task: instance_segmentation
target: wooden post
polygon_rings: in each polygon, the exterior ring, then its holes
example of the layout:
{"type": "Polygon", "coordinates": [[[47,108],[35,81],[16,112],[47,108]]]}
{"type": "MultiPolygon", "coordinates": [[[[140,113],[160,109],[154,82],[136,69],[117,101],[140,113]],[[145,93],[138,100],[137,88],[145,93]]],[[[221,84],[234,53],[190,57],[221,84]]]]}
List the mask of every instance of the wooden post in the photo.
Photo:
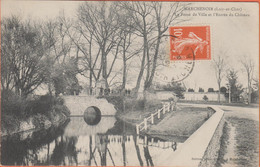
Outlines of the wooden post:
{"type": "Polygon", "coordinates": [[[168,106],[168,112],[170,112],[170,108],[171,104],[169,101],[168,106]]]}
{"type": "Polygon", "coordinates": [[[144,144],[146,147],[148,143],[147,142],[147,136],[145,135],[144,140],[144,144]]]}
{"type": "Polygon", "coordinates": [[[166,104],[164,102],[163,107],[163,114],[165,114],[166,108],[166,104]]]}
{"type": "Polygon", "coordinates": [[[136,125],[136,132],[139,136],[139,125],[136,125]]]}
{"type": "Polygon", "coordinates": [[[154,114],[152,112],[151,117],[151,124],[154,124],[154,114]]]}
{"type": "Polygon", "coordinates": [[[158,119],[160,119],[160,113],[161,109],[159,109],[158,112],[158,119]]]}
{"type": "Polygon", "coordinates": [[[146,131],[147,129],[147,118],[144,118],[144,127],[146,131]]]}

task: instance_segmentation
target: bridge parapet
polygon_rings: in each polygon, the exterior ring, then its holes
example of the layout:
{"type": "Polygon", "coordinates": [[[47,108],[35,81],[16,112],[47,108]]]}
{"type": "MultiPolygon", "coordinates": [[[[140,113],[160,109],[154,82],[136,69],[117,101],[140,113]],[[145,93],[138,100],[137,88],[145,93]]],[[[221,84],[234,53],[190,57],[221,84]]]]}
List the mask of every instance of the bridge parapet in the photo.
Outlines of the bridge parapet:
{"type": "Polygon", "coordinates": [[[84,112],[88,107],[95,106],[100,109],[101,113],[101,115],[115,115],[116,111],[113,104],[109,103],[106,99],[102,98],[103,99],[97,99],[96,97],[90,96],[82,96],[78,95],[80,96],[62,96],[64,100],[65,103],[63,103],[67,106],[71,113],[71,116],[80,115],[84,116],[83,115],[84,112]]]}

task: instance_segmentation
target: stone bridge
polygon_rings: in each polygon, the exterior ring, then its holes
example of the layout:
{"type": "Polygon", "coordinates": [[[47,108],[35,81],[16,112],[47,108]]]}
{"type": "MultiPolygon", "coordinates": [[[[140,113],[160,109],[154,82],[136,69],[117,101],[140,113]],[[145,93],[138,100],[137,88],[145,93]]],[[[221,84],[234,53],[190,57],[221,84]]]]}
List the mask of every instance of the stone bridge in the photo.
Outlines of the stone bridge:
{"type": "Polygon", "coordinates": [[[62,96],[62,97],[64,100],[64,104],[67,106],[71,113],[71,116],[82,116],[85,110],[89,107],[94,106],[98,108],[101,112],[101,115],[115,115],[116,111],[113,104],[109,103],[108,102],[107,100],[103,98],[101,99],[97,99],[96,97],[92,96],[85,95],[85,96],[80,95],[78,96],[62,96]]]}

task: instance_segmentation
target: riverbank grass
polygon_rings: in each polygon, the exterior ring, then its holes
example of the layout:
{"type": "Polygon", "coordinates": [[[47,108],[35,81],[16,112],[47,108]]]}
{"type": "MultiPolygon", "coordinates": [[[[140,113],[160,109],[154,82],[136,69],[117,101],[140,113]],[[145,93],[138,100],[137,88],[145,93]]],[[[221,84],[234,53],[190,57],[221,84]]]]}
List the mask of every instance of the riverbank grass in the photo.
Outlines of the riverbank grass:
{"type": "Polygon", "coordinates": [[[216,165],[221,166],[225,165],[226,166],[234,166],[234,165],[251,167],[258,166],[259,162],[259,126],[257,121],[252,120],[244,118],[240,118],[234,116],[226,118],[227,123],[235,128],[235,132],[236,133],[232,134],[236,136],[231,136],[230,131],[228,127],[224,127],[223,132],[218,160],[216,165]],[[228,147],[229,143],[228,141],[230,137],[234,138],[235,142],[235,143],[232,147],[228,147]],[[234,152],[234,157],[230,157],[229,159],[224,159],[225,156],[231,152],[234,152]]]}
{"type": "Polygon", "coordinates": [[[183,106],[179,105],[177,111],[170,112],[169,114],[165,116],[165,118],[155,125],[152,125],[149,129],[148,134],[158,134],[170,136],[188,137],[196,131],[213,113],[212,111],[207,110],[207,108],[194,107],[188,106],[183,106]]]}
{"type": "MultiPolygon", "coordinates": [[[[144,132],[149,135],[165,137],[180,137],[185,139],[189,137],[193,133],[214,113],[206,108],[203,108],[188,106],[177,105],[178,107],[177,111],[170,112],[165,114],[166,115],[161,114],[161,119],[155,119],[155,124],[148,127],[148,131],[144,132]]],[[[125,101],[125,106],[126,108],[124,112],[119,112],[118,118],[134,126],[142,122],[145,118],[149,117],[153,113],[155,113],[158,109],[162,108],[161,102],[152,101],[141,103],[140,101],[138,102],[125,101]]]]}

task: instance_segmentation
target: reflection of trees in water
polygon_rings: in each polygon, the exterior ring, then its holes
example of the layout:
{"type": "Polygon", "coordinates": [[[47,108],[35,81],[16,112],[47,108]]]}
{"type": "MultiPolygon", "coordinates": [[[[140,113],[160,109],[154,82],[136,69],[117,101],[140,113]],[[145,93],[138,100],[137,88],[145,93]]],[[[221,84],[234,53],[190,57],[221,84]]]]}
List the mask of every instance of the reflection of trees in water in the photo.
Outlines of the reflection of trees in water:
{"type": "Polygon", "coordinates": [[[123,165],[126,166],[126,150],[125,145],[126,137],[127,136],[123,135],[122,146],[123,160],[123,165]]]}
{"type": "Polygon", "coordinates": [[[65,137],[65,140],[63,136],[61,136],[61,140],[58,142],[59,141],[55,140],[55,147],[53,151],[53,153],[51,157],[51,164],[58,165],[70,165],[74,164],[78,165],[77,154],[78,152],[75,145],[76,145],[77,141],[77,137],[65,137]],[[68,159],[68,164],[66,164],[65,160],[66,156],[68,159]]]}
{"type": "Polygon", "coordinates": [[[139,147],[137,143],[137,138],[136,134],[133,138],[134,142],[134,144],[136,151],[138,159],[141,167],[142,165],[143,167],[143,162],[141,156],[139,147]]]}
{"type": "Polygon", "coordinates": [[[158,139],[153,139],[141,136],[131,135],[108,135],[102,134],[86,136],[80,139],[85,139],[85,141],[80,141],[77,145],[79,138],[75,136],[72,137],[62,136],[63,130],[51,130],[52,133],[42,132],[43,136],[42,139],[40,134],[34,134],[32,139],[18,142],[14,142],[14,140],[7,140],[2,143],[2,151],[6,151],[2,155],[2,164],[7,165],[26,165],[24,166],[33,165],[76,165],[99,166],[115,165],[119,165],[126,166],[134,162],[128,162],[128,156],[135,157],[135,162],[139,163],[138,166],[153,166],[156,160],[152,159],[151,147],[157,147],[160,149],[171,149],[175,151],[178,143],[162,141],[158,139]],[[83,159],[79,159],[79,153],[84,154],[85,158],[83,159]],[[134,147],[131,151],[127,149],[130,147],[134,147]],[[113,146],[120,149],[112,149],[113,146]],[[116,153],[115,151],[121,151],[116,153]],[[85,146],[87,146],[85,151],[85,146]]]}
{"type": "MultiPolygon", "coordinates": [[[[44,160],[40,160],[37,154],[41,151],[44,146],[47,146],[47,149],[49,149],[49,144],[53,141],[59,136],[64,133],[64,128],[67,126],[68,122],[65,122],[62,126],[58,127],[51,127],[48,129],[43,129],[39,131],[35,132],[33,132],[31,137],[26,139],[22,139],[22,137],[23,133],[13,135],[2,139],[1,142],[2,147],[1,150],[1,163],[4,165],[23,165],[27,166],[31,164],[36,165],[43,165],[48,164],[48,159],[44,160]]],[[[47,156],[48,158],[49,151],[47,151],[47,156]]]]}
{"type": "Polygon", "coordinates": [[[144,155],[146,160],[147,166],[154,166],[151,155],[150,156],[149,150],[147,145],[143,147],[144,149],[144,155]]]}

